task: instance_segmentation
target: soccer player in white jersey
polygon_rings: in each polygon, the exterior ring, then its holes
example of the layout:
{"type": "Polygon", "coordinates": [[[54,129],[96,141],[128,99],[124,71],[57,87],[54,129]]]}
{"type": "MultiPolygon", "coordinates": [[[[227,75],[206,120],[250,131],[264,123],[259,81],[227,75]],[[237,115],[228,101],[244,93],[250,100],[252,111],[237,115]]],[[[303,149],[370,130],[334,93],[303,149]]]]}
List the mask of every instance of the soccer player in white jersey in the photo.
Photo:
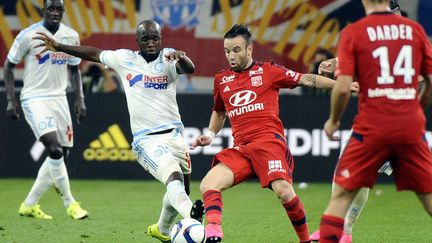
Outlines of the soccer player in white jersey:
{"type": "Polygon", "coordinates": [[[163,206],[158,223],[148,227],[148,235],[164,242],[170,241],[169,230],[178,213],[184,218],[192,217],[202,221],[203,209],[202,203],[199,199],[193,204],[188,196],[190,179],[191,166],[188,148],[181,135],[183,125],[180,116],[176,99],[176,86],[178,82],[179,74],[189,74],[194,72],[195,67],[191,60],[186,56],[185,52],[168,48],[162,48],[161,41],[161,29],[158,23],[151,20],[145,20],[138,24],[136,34],[136,40],[139,47],[138,51],[123,49],[112,51],[102,50],[94,47],[65,45],[57,42],[43,32],[37,38],[44,42],[37,46],[45,46],[45,50],[60,51],[91,61],[103,63],[117,72],[121,78],[125,91],[130,118],[131,129],[134,137],[132,145],[141,165],[158,180],[166,185],[167,189],[163,199],[163,206]]]}
{"type": "Polygon", "coordinates": [[[33,46],[40,41],[32,39],[37,32],[41,32],[63,43],[79,45],[79,36],[73,29],[60,23],[65,10],[63,0],[44,0],[43,20],[21,31],[16,38],[7,56],[4,66],[4,75],[8,101],[7,110],[7,117],[19,120],[19,107],[15,97],[14,82],[14,68],[23,58],[25,63],[23,82],[24,80],[24,85],[21,91],[20,100],[24,115],[34,134],[44,145],[48,155],[40,168],[36,179],[27,197],[21,205],[18,211],[20,215],[44,219],[52,219],[52,217],[41,210],[38,202],[42,195],[54,184],[62,198],[68,214],[75,219],[82,219],[88,217],[88,212],[82,208],[72,195],[65,163],[68,153],[68,149],[73,146],[73,132],[70,112],[66,97],[66,92],[68,72],[76,95],[75,107],[79,122],[85,117],[86,111],[82,89],[81,76],[78,67],[80,59],[61,52],[47,52],[42,55],[37,54],[42,48],[33,49],[33,46]]]}

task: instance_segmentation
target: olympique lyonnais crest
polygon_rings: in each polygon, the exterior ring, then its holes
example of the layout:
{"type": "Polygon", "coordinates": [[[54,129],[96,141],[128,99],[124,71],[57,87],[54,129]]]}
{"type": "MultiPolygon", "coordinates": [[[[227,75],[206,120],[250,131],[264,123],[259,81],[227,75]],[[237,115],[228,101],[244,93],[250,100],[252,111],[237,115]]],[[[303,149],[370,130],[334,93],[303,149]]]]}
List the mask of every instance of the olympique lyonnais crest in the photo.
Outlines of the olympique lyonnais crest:
{"type": "Polygon", "coordinates": [[[183,27],[190,29],[195,26],[199,23],[197,17],[200,7],[204,0],[151,0],[151,6],[152,10],[155,15],[154,20],[159,23],[163,25],[167,25],[173,29],[177,29],[183,27]]]}
{"type": "Polygon", "coordinates": [[[263,84],[262,80],[262,76],[254,76],[252,77],[251,78],[251,82],[252,86],[257,87],[261,86],[263,84]]]}

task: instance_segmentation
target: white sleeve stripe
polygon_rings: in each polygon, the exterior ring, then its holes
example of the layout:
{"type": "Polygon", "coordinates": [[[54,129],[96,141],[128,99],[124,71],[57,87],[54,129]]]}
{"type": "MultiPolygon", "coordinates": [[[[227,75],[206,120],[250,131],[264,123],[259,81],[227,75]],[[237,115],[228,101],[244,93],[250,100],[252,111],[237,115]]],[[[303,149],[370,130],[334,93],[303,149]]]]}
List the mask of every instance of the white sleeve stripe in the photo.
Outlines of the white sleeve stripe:
{"type": "Polygon", "coordinates": [[[101,62],[102,63],[106,65],[105,60],[104,62],[104,57],[105,51],[102,51],[100,54],[99,58],[101,62]]]}

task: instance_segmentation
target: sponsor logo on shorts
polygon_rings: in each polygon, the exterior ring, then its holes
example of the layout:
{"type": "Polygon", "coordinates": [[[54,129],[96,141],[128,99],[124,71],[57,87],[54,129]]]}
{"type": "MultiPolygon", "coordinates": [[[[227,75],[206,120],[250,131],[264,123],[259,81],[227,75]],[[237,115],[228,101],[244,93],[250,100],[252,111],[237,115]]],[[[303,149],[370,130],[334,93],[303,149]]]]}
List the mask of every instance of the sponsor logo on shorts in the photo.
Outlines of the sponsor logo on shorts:
{"type": "Polygon", "coordinates": [[[99,135],[99,138],[89,143],[89,148],[83,151],[83,156],[84,160],[89,161],[136,161],[136,157],[134,153],[131,149],[130,145],[120,127],[118,124],[114,124],[109,127],[107,131],[99,135]]]}
{"type": "Polygon", "coordinates": [[[275,173],[275,172],[279,172],[286,173],[286,171],[282,166],[282,161],[280,160],[270,160],[268,161],[269,169],[268,174],[275,173]]]}

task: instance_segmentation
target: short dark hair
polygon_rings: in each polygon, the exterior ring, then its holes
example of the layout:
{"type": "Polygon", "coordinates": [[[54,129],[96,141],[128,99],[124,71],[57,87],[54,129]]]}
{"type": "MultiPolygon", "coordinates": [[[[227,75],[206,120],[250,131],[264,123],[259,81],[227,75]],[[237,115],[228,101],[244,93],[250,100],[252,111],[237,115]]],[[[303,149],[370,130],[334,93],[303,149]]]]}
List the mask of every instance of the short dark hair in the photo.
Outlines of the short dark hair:
{"type": "Polygon", "coordinates": [[[224,36],[224,39],[229,39],[234,38],[238,36],[242,36],[246,41],[247,44],[251,44],[252,42],[252,35],[247,26],[242,24],[236,24],[232,26],[231,29],[226,32],[224,36]]]}

